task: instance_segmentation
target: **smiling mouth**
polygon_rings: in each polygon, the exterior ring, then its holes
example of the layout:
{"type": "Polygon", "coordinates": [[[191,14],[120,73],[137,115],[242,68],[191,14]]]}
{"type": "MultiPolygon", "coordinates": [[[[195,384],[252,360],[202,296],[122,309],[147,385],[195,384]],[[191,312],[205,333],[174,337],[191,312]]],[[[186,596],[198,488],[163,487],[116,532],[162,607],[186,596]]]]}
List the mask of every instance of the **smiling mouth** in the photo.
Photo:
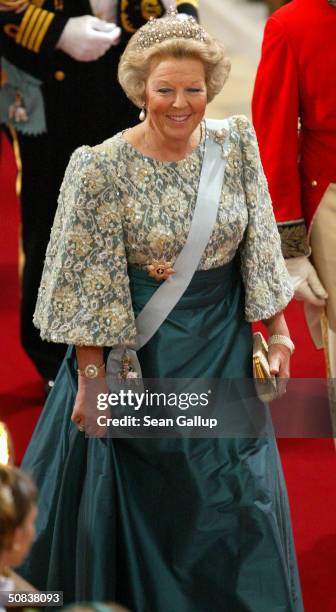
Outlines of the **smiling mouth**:
{"type": "Polygon", "coordinates": [[[179,116],[170,115],[166,116],[172,121],[176,123],[184,123],[189,119],[191,115],[183,115],[179,116]]]}

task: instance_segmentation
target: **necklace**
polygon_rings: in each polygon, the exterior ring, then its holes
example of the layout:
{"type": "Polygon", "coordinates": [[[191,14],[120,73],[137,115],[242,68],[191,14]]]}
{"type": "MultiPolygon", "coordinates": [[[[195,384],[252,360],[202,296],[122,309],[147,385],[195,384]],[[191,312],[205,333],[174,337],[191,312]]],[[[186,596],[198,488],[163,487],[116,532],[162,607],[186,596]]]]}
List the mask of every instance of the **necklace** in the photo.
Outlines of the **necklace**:
{"type": "Polygon", "coordinates": [[[196,143],[197,144],[193,144],[189,143],[188,149],[184,155],[178,159],[169,160],[160,158],[166,157],[166,148],[165,150],[165,154],[161,155],[159,152],[159,155],[155,155],[159,148],[151,146],[148,142],[147,136],[147,132],[144,130],[141,149],[142,153],[150,157],[152,157],[161,161],[182,161],[193,153],[203,141],[204,137],[204,127],[202,121],[196,131],[199,132],[195,135],[195,132],[191,135],[190,140],[195,136],[196,143]]]}

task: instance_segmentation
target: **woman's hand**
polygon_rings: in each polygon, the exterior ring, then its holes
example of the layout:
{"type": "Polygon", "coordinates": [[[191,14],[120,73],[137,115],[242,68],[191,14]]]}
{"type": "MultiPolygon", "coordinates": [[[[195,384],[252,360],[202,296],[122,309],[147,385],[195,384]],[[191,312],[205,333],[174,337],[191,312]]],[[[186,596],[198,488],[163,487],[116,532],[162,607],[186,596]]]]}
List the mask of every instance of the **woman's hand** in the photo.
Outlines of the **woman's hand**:
{"type": "Polygon", "coordinates": [[[275,376],[282,378],[288,379],[290,376],[290,362],[291,352],[289,348],[281,344],[272,344],[269,348],[268,354],[268,358],[270,369],[270,373],[275,376]]]}
{"type": "MultiPolygon", "coordinates": [[[[91,436],[102,437],[106,436],[108,428],[106,426],[100,425],[98,419],[103,413],[97,408],[97,399],[99,394],[108,394],[109,392],[105,375],[99,378],[91,379],[79,375],[78,382],[78,389],[72,414],[71,419],[77,426],[79,430],[91,436]]],[[[109,413],[105,409],[104,416],[109,417],[109,413]]]]}
{"type": "Polygon", "coordinates": [[[270,369],[270,373],[277,378],[277,397],[281,397],[282,395],[286,393],[287,382],[290,377],[290,364],[291,352],[289,348],[281,344],[273,344],[269,346],[268,354],[268,358],[270,369]]]}
{"type": "MultiPolygon", "coordinates": [[[[286,385],[290,375],[290,367],[291,349],[284,344],[275,342],[269,345],[268,354],[268,360],[270,368],[270,373],[274,376],[278,378],[278,395],[281,396],[286,390],[286,385]]],[[[284,314],[281,312],[276,314],[268,320],[263,321],[268,330],[269,337],[274,336],[283,336],[289,339],[290,337],[284,314]]]]}

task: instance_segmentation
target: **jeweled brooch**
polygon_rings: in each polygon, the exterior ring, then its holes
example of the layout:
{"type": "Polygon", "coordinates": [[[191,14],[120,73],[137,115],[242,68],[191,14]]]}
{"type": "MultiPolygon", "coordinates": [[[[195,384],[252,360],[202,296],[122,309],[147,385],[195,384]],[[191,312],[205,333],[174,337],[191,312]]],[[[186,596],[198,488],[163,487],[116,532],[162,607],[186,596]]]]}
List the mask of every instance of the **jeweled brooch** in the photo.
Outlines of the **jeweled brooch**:
{"type": "Polygon", "coordinates": [[[146,266],[148,272],[151,277],[158,281],[167,280],[171,275],[175,273],[175,271],[172,266],[172,262],[167,262],[162,259],[160,260],[155,260],[150,264],[146,266]]]}

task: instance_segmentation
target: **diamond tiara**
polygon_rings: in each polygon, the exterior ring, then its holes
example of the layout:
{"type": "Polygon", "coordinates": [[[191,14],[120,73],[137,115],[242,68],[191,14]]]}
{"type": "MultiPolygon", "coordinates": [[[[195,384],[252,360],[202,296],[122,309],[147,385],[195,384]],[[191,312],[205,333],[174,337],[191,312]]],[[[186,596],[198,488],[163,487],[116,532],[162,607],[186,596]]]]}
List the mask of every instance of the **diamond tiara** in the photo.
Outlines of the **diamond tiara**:
{"type": "Polygon", "coordinates": [[[159,18],[152,18],[134,35],[136,39],[136,46],[140,49],[146,49],[154,45],[170,39],[192,39],[198,41],[204,42],[208,40],[208,35],[204,28],[198,24],[194,17],[180,14],[174,8],[168,10],[166,17],[159,18]]]}

